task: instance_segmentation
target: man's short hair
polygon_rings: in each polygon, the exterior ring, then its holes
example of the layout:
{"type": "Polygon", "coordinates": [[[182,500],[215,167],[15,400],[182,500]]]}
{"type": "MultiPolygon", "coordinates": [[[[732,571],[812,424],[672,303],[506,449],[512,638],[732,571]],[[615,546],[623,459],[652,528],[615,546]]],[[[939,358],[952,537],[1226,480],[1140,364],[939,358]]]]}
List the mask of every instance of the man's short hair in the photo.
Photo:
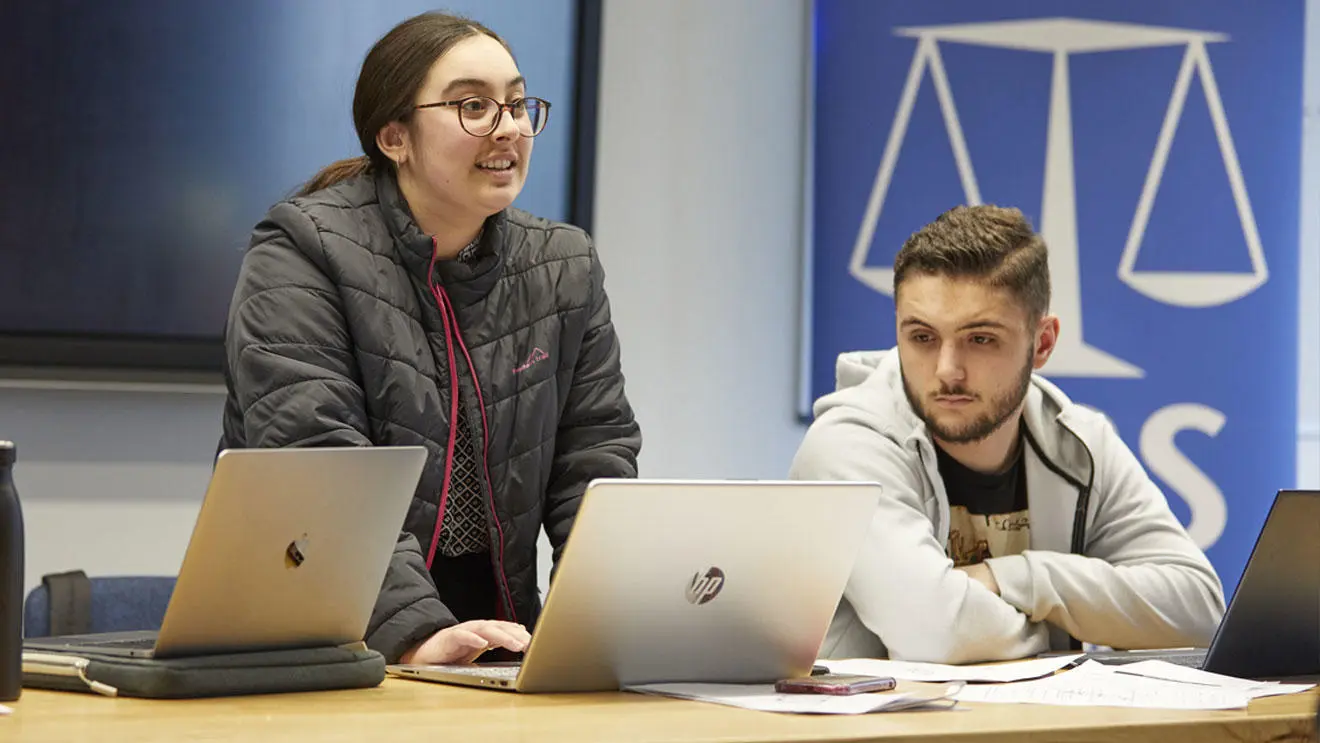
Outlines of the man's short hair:
{"type": "Polygon", "coordinates": [[[894,267],[895,297],[904,280],[912,274],[971,279],[1008,291],[1027,309],[1032,318],[1042,317],[1048,312],[1050,300],[1050,284],[1047,247],[1020,210],[989,205],[959,206],[947,211],[909,237],[895,258],[894,267]]]}

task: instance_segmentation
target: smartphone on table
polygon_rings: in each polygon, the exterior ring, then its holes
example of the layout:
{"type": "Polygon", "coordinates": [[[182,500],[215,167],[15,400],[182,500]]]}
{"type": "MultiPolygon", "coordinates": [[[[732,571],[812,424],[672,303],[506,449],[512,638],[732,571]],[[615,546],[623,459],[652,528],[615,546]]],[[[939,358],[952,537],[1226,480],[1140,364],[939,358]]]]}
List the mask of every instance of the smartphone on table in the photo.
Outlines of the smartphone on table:
{"type": "Polygon", "coordinates": [[[896,680],[890,677],[850,674],[826,674],[784,679],[775,683],[775,691],[781,693],[848,695],[891,690],[896,687],[896,680]]]}

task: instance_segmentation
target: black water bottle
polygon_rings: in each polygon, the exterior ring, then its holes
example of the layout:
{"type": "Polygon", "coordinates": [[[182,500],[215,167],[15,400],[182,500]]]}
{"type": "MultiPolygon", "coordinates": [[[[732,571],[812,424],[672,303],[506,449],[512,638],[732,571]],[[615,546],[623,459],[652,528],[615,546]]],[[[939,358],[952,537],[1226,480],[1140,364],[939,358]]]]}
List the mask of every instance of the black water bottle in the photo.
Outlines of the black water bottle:
{"type": "Polygon", "coordinates": [[[20,505],[13,481],[12,473],[17,451],[13,443],[0,440],[0,702],[18,700],[21,691],[22,607],[24,580],[24,532],[20,505]]]}

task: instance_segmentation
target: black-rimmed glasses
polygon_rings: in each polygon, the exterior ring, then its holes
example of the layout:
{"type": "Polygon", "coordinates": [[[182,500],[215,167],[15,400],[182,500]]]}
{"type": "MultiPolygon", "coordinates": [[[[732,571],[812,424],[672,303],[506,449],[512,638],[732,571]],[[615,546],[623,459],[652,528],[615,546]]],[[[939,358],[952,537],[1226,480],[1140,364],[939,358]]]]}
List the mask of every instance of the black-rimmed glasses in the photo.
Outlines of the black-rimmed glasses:
{"type": "Polygon", "coordinates": [[[507,110],[513,118],[522,136],[534,137],[543,130],[547,122],[551,104],[543,99],[532,97],[516,99],[505,104],[485,96],[470,96],[461,99],[417,105],[414,109],[452,107],[456,109],[460,124],[466,133],[478,137],[488,136],[498,128],[503,113],[507,110]]]}

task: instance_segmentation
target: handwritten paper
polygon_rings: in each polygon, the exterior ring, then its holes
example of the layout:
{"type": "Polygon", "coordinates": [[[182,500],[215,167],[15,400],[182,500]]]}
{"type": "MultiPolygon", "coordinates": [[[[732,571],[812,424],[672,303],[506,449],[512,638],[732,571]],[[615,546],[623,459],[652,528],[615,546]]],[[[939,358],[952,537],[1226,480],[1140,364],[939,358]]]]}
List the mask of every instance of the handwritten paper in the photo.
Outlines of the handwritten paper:
{"type": "Polygon", "coordinates": [[[957,700],[968,702],[1019,703],[1058,705],[1193,710],[1221,710],[1245,708],[1252,697],[1244,690],[1191,684],[1115,672],[1114,667],[1104,666],[1094,661],[1088,661],[1074,670],[1040,679],[999,685],[967,686],[956,694],[957,700]]]}
{"type": "Polygon", "coordinates": [[[823,660],[817,662],[828,667],[831,673],[887,676],[903,680],[930,682],[962,681],[967,682],[1010,682],[1047,676],[1073,663],[1081,655],[1067,655],[989,665],[962,666],[930,663],[872,659],[823,660]]]}
{"type": "Polygon", "coordinates": [[[904,710],[929,707],[950,708],[956,704],[953,695],[962,685],[950,686],[934,695],[889,692],[842,696],[822,694],[792,694],[776,693],[772,684],[758,684],[659,683],[624,687],[626,691],[713,703],[761,711],[807,714],[862,714],[875,712],[904,710]]]}

